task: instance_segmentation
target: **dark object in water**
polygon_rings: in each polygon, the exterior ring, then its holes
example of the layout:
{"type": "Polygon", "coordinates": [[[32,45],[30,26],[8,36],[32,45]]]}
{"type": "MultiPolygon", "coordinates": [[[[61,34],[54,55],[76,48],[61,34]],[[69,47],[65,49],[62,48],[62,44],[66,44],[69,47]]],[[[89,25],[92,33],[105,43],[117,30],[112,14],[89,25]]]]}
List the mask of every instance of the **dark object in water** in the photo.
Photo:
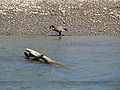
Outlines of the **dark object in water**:
{"type": "Polygon", "coordinates": [[[59,36],[61,36],[63,31],[68,31],[66,27],[62,26],[57,26],[51,25],[49,29],[55,31],[59,33],[59,36]]]}
{"type": "Polygon", "coordinates": [[[42,63],[49,64],[53,64],[64,67],[68,67],[68,66],[61,64],[58,62],[51,59],[46,56],[35,51],[31,49],[29,49],[27,48],[24,53],[25,55],[29,60],[38,61],[42,63]]]}

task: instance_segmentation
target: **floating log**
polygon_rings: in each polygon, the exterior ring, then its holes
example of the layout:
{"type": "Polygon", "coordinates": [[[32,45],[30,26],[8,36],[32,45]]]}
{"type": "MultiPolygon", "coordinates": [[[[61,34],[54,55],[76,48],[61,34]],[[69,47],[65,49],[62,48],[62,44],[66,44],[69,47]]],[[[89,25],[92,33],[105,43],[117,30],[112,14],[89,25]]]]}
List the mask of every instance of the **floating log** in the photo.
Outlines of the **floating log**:
{"type": "Polygon", "coordinates": [[[69,67],[63,64],[58,63],[60,62],[55,61],[44,55],[38,52],[31,49],[29,49],[27,48],[24,53],[26,57],[30,60],[31,60],[35,61],[33,60],[38,61],[42,63],[49,64],[53,64],[64,67],[69,67]]]}

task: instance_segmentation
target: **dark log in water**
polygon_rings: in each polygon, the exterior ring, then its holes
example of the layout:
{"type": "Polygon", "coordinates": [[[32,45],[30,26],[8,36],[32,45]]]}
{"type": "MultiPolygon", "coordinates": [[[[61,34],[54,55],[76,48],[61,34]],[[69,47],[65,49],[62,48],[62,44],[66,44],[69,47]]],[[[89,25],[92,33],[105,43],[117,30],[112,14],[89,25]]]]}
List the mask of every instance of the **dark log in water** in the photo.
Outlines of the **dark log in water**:
{"type": "Polygon", "coordinates": [[[53,64],[64,67],[69,67],[63,64],[58,63],[60,62],[55,61],[44,55],[40,53],[38,53],[38,52],[31,49],[29,49],[27,48],[24,53],[25,55],[29,60],[38,61],[42,63],[49,64],[53,64]]]}

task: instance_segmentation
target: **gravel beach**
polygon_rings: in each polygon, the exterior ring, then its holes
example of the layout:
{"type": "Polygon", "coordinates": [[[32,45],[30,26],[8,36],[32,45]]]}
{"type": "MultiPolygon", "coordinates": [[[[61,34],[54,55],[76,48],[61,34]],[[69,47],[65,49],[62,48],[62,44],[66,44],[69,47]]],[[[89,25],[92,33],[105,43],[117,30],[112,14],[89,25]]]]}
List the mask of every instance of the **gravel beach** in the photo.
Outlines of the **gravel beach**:
{"type": "Polygon", "coordinates": [[[63,34],[68,36],[79,35],[109,35],[120,36],[120,1],[118,0],[90,0],[92,1],[86,0],[20,0],[14,1],[16,0],[10,0],[12,1],[6,0],[2,1],[0,0],[0,35],[15,35],[19,36],[30,35],[56,35],[57,33],[53,31],[50,31],[49,28],[52,25],[60,25],[64,26],[68,28],[68,30],[67,32],[63,32],[63,34]]]}

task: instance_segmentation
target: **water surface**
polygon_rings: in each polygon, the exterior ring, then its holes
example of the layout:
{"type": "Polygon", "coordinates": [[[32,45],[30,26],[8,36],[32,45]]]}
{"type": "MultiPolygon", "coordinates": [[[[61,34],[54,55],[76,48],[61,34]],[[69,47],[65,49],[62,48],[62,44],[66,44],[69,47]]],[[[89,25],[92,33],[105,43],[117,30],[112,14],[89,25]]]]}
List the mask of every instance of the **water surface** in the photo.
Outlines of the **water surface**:
{"type": "Polygon", "coordinates": [[[64,38],[60,39],[57,37],[53,37],[49,36],[45,37],[44,36],[40,37],[20,37],[8,36],[10,37],[4,36],[0,36],[0,90],[119,90],[120,88],[120,37],[110,36],[74,36],[62,37],[64,38]],[[25,59],[24,55],[23,53],[26,48],[31,48],[38,51],[63,64],[68,65],[73,69],[70,70],[65,68],[52,65],[41,64],[37,62],[33,62],[25,59]]]}

